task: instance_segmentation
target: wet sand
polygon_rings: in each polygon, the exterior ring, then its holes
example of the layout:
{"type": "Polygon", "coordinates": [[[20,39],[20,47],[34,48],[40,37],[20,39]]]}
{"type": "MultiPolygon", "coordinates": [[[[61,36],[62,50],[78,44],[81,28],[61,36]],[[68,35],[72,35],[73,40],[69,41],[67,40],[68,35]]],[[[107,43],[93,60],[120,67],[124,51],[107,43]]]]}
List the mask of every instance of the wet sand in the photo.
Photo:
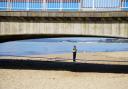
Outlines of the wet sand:
{"type": "Polygon", "coordinates": [[[40,55],[25,57],[19,57],[1,56],[0,59],[0,89],[127,89],[128,85],[128,52],[109,52],[105,53],[102,52],[98,53],[78,53],[77,58],[77,62],[75,63],[72,62],[72,54],[64,54],[44,55],[40,55]]]}
{"type": "MultiPolygon", "coordinates": [[[[89,63],[104,64],[110,64],[114,65],[115,64],[120,65],[124,64],[122,65],[128,65],[128,52],[98,52],[94,53],[96,52],[89,53],[85,52],[86,53],[77,53],[77,57],[76,59],[77,63],[89,63]]],[[[9,59],[24,60],[33,60],[44,61],[48,61],[63,62],[72,62],[72,53],[67,53],[69,54],[59,54],[43,55],[32,55],[25,57],[27,56],[0,56],[0,59],[9,59]]]]}

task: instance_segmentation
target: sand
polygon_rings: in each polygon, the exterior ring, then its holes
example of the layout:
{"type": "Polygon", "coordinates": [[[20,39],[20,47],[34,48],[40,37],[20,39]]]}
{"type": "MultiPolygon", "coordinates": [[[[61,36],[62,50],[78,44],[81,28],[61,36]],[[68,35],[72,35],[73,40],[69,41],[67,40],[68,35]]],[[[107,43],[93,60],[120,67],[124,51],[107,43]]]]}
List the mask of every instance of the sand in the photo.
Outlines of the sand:
{"type": "MultiPolygon", "coordinates": [[[[123,65],[121,64],[125,65],[128,65],[128,52],[96,52],[88,53],[90,52],[86,52],[84,53],[77,53],[77,62],[84,63],[90,63],[105,64],[114,64],[123,65]]],[[[72,62],[72,53],[67,53],[69,54],[59,54],[43,55],[32,55],[25,57],[27,56],[12,56],[14,57],[10,56],[0,56],[0,59],[9,59],[24,60],[33,60],[48,61],[52,61],[67,62],[72,62]]]]}
{"type": "Polygon", "coordinates": [[[127,89],[128,87],[128,52],[108,52],[106,53],[101,52],[97,53],[79,53],[77,56],[77,62],[75,63],[72,62],[72,54],[63,54],[43,55],[38,55],[26,57],[19,57],[1,56],[0,59],[0,89],[127,89]],[[13,62],[11,61],[14,60],[13,62]]]}

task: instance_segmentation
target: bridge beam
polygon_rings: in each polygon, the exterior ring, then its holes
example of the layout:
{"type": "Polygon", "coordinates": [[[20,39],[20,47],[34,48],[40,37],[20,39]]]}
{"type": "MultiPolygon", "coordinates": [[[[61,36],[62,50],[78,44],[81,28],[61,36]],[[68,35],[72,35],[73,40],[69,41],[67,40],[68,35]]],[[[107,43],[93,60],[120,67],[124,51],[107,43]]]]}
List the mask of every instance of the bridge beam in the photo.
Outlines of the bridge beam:
{"type": "Polygon", "coordinates": [[[51,12],[46,11],[0,11],[0,16],[9,16],[24,17],[128,17],[128,12],[126,11],[97,11],[99,12],[95,11],[76,11],[78,12],[73,11],[67,12],[69,11],[65,12],[67,11],[56,12],[58,11],[55,12],[53,11],[54,12],[50,11],[51,12]]]}
{"type": "Polygon", "coordinates": [[[128,18],[124,17],[55,17],[57,18],[53,17],[16,17],[4,16],[6,17],[1,16],[0,19],[0,40],[4,40],[3,41],[11,38],[12,40],[17,39],[23,39],[41,37],[49,37],[74,36],[96,36],[107,37],[128,38],[128,18]]]}

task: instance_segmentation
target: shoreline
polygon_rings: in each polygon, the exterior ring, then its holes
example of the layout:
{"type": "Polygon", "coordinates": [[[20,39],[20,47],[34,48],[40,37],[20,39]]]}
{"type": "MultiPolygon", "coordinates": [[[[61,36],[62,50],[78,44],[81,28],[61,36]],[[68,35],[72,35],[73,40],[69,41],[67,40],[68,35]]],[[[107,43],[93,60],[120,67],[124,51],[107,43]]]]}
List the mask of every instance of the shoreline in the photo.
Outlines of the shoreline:
{"type": "MultiPolygon", "coordinates": [[[[77,53],[76,61],[80,63],[89,63],[104,64],[113,64],[124,65],[128,65],[128,52],[122,51],[124,52],[85,52],[77,53]]],[[[22,56],[0,56],[0,60],[2,59],[21,60],[32,60],[47,61],[53,61],[68,62],[72,62],[72,53],[65,53],[63,54],[56,54],[42,55],[38,55],[22,56]]]]}

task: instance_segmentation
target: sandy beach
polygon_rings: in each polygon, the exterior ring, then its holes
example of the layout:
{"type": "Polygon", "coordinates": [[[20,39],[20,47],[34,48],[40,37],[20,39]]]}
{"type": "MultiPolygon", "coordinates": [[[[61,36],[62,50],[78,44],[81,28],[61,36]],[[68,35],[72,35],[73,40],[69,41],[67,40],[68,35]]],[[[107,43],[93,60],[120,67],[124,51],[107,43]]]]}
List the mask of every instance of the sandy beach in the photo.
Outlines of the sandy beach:
{"type": "Polygon", "coordinates": [[[63,54],[43,55],[37,55],[25,57],[22,57],[0,56],[0,89],[79,89],[127,89],[128,85],[128,52],[99,52],[95,53],[78,53],[77,58],[77,62],[75,63],[72,62],[72,54],[63,54]]]}
{"type": "MultiPolygon", "coordinates": [[[[122,65],[128,65],[128,52],[85,52],[83,53],[77,53],[77,58],[76,56],[77,63],[89,63],[104,64],[111,64],[115,65],[114,64],[120,65],[124,64],[122,65]]],[[[0,56],[0,59],[9,59],[24,60],[33,60],[44,61],[48,61],[63,62],[72,62],[72,53],[68,53],[66,54],[58,54],[42,55],[38,55],[22,56],[0,56]]]]}

